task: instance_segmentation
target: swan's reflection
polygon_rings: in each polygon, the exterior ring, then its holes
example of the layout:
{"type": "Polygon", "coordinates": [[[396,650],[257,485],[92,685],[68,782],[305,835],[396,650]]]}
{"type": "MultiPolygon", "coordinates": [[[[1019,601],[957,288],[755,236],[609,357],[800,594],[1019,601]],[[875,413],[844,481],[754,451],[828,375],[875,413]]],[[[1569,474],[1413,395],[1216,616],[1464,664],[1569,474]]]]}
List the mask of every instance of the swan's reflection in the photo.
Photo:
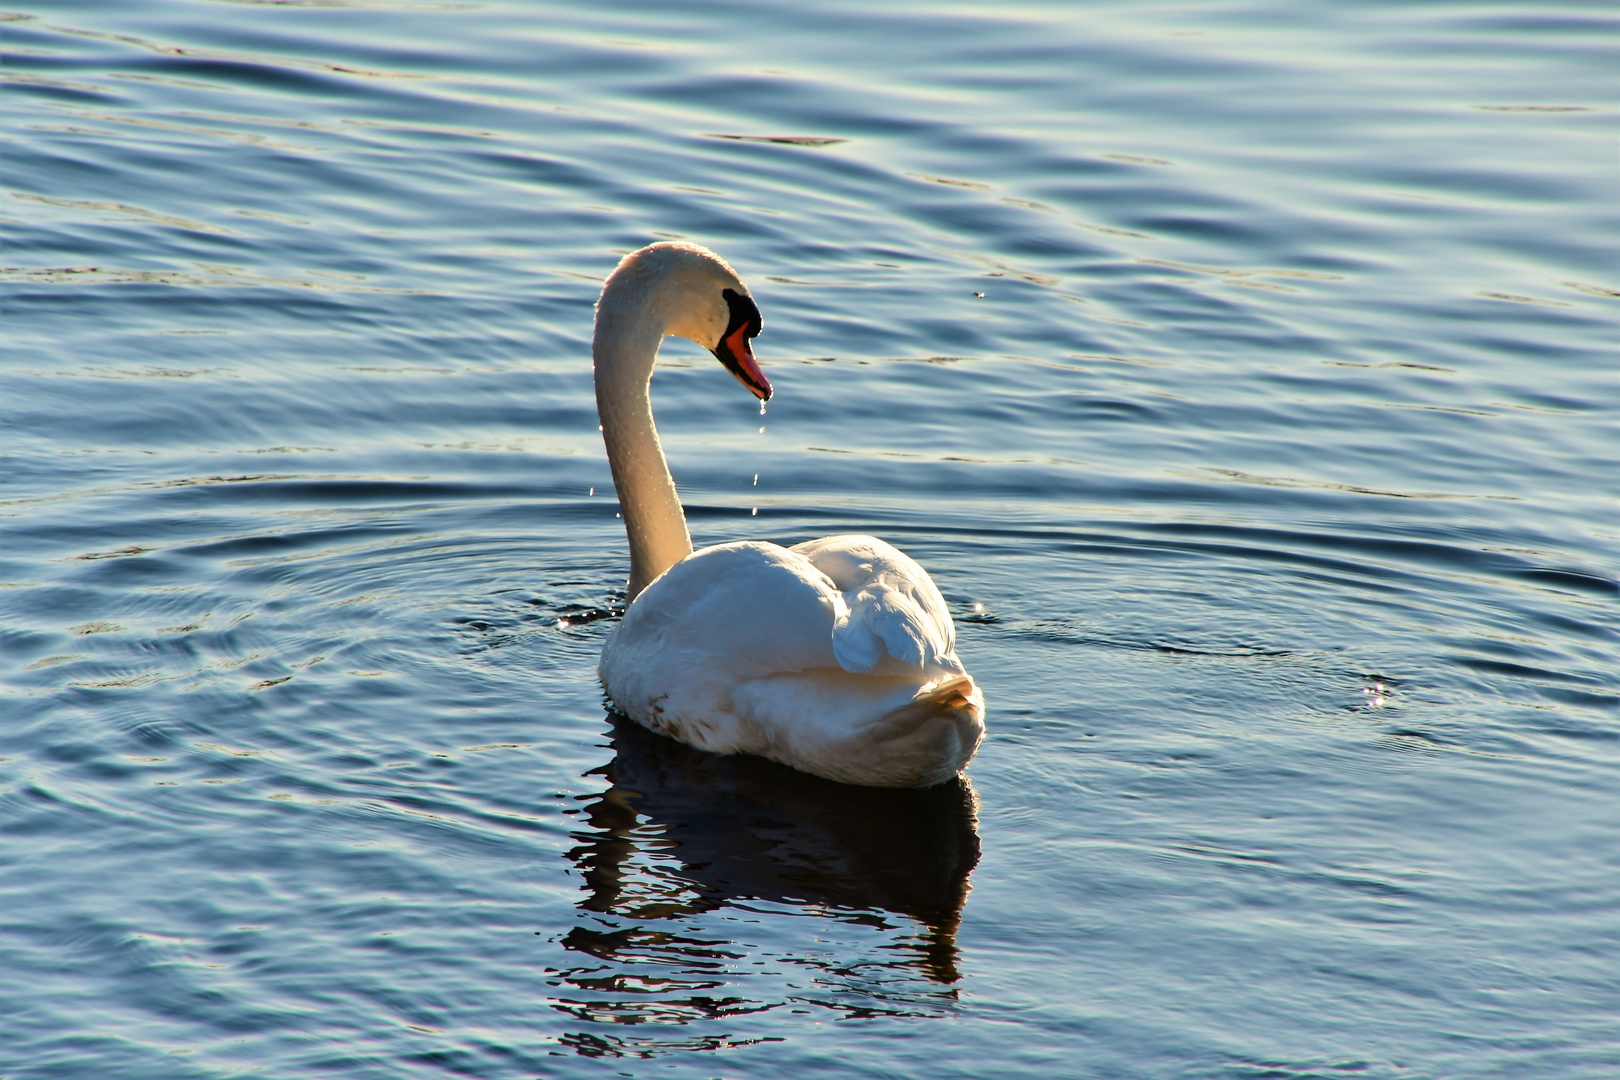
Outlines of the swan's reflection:
{"type": "Polygon", "coordinates": [[[755,757],[724,757],[698,751],[612,716],[614,760],[594,771],[612,785],[580,810],[579,845],[569,853],[584,877],[586,895],[578,905],[594,915],[566,935],[562,944],[593,959],[577,969],[556,973],[595,1000],[558,1002],[581,1019],[620,1023],[682,1023],[772,1009],[788,1002],[830,1005],[770,984],[795,981],[811,968],[815,984],[835,987],[842,1016],[913,1010],[916,1000],[893,984],[925,978],[931,999],[955,996],[943,986],[959,979],[955,935],[979,850],[975,793],[962,779],[922,791],[860,788],[825,781],[755,757]],[[805,914],[884,932],[882,945],[855,961],[832,955],[820,936],[804,955],[787,955],[773,942],[778,972],[761,971],[757,956],[739,981],[750,946],[726,938],[722,928],[805,914]],[[729,907],[737,917],[729,922],[701,918],[729,907]]]}

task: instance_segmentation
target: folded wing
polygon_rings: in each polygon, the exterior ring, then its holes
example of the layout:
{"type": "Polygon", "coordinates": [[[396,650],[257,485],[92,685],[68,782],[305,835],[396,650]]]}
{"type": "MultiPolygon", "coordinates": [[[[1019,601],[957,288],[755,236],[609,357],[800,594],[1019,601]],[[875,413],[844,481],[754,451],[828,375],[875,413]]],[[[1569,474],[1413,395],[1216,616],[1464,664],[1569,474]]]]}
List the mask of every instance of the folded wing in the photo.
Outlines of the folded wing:
{"type": "Polygon", "coordinates": [[[801,555],[830,580],[841,595],[846,612],[840,612],[832,629],[832,646],[839,667],[854,673],[880,675],[917,675],[929,680],[965,672],[954,653],[954,627],[942,596],[925,571],[908,556],[881,540],[865,535],[839,535],[806,542],[788,549],[801,555]]]}

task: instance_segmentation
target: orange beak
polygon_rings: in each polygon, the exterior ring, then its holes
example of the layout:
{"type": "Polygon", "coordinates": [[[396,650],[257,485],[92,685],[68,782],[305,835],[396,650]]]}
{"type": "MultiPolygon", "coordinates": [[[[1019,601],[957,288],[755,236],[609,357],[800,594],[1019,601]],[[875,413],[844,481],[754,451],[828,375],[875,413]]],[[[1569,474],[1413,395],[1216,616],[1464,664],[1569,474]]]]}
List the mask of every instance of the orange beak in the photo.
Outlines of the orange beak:
{"type": "Polygon", "coordinates": [[[772,388],[759,366],[751,350],[750,339],[759,333],[762,323],[758,310],[751,298],[726,288],[723,292],[731,311],[731,321],[720,341],[712,351],[718,360],[759,399],[767,402],[772,395],[772,388]]]}
{"type": "Polygon", "coordinates": [[[753,355],[747,333],[747,325],[738,328],[721,341],[720,345],[713,351],[722,364],[757,397],[767,402],[772,395],[772,388],[753,355]]]}

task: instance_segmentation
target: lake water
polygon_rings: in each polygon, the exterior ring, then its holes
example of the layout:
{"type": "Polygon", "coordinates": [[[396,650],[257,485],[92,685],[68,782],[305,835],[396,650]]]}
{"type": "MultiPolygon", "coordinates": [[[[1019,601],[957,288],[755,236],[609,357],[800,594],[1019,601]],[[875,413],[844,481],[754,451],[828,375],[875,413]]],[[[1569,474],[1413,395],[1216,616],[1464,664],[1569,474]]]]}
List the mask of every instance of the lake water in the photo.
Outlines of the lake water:
{"type": "Polygon", "coordinates": [[[1620,201],[1612,8],[1560,2],[858,4],[5,0],[0,180],[0,1077],[697,1077],[1605,1078],[1620,1075],[1620,201]],[[711,758],[612,721],[593,671],[629,566],[592,401],[588,340],[599,282],[623,252],[668,236],[713,246],[750,282],[766,321],[756,349],[778,393],[767,411],[695,345],[672,340],[652,390],[696,543],[872,531],[927,565],[958,617],[959,653],[987,693],[989,735],[963,781],[921,793],[843,788],[753,760],[711,758]]]}

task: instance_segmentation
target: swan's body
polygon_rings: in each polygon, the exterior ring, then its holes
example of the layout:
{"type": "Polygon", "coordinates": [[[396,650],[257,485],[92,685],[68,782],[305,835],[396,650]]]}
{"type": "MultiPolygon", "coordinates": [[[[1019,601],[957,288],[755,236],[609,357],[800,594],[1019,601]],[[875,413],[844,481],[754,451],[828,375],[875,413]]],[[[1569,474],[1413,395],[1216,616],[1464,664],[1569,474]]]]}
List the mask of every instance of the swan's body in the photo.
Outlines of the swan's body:
{"type": "Polygon", "coordinates": [[[758,311],[736,273],[715,254],[695,245],[659,243],[627,256],[609,278],[598,305],[593,354],[599,415],[631,548],[630,606],[604,648],[598,671],[605,688],[619,710],[649,728],[708,751],[757,754],[832,780],[878,786],[922,787],[948,780],[969,761],[983,735],[983,698],[954,653],[954,627],[940,592],[919,565],[881,540],[865,536],[834,536],[785,548],[764,542],[735,542],[693,552],[683,515],[652,419],[648,384],[661,339],[670,333],[703,343],[762,400],[772,393],[747,344],[760,328],[758,311]]]}

